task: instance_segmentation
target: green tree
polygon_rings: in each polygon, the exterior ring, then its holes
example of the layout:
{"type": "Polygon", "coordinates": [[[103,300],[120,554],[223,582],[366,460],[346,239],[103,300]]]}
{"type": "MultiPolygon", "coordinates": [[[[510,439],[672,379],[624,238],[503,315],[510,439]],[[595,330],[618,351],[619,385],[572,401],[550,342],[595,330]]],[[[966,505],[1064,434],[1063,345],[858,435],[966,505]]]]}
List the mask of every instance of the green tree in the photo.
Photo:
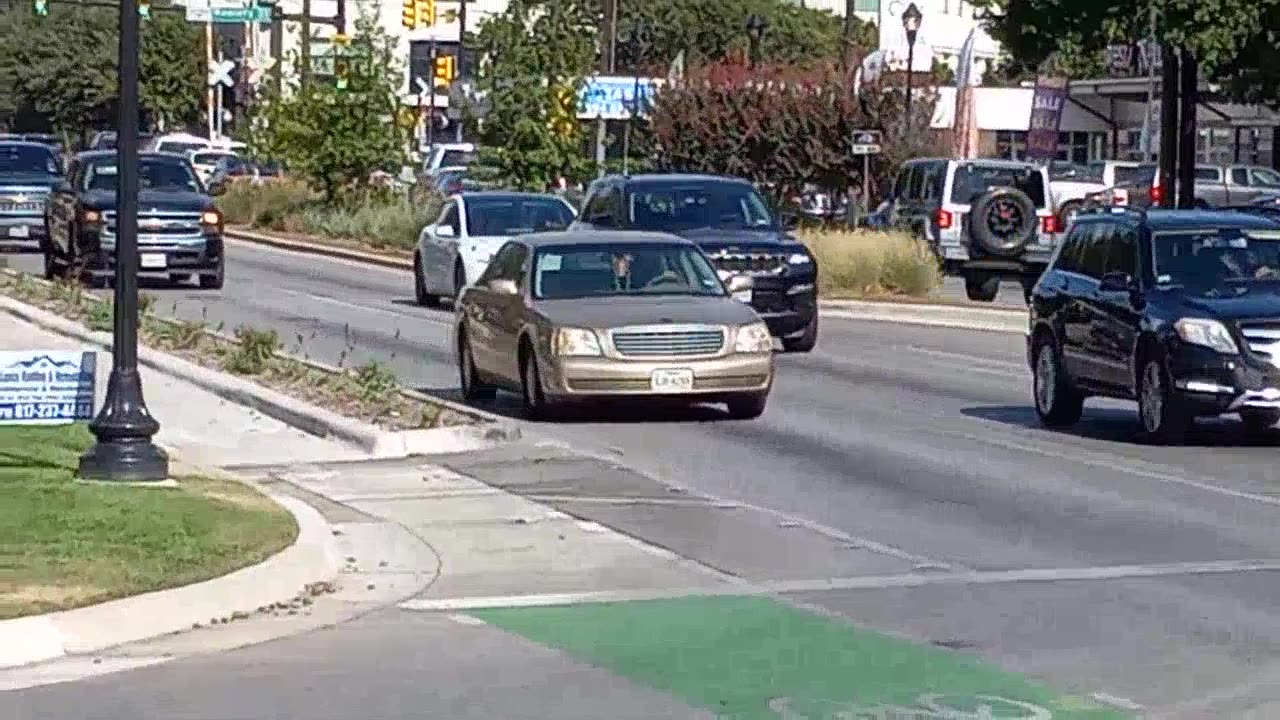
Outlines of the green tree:
{"type": "Polygon", "coordinates": [[[142,103],[149,116],[170,128],[191,126],[199,123],[203,110],[207,72],[202,33],[179,13],[153,10],[150,19],[142,23],[142,39],[140,63],[140,79],[142,103]]]}
{"type": "Polygon", "coordinates": [[[585,76],[592,71],[596,56],[597,6],[574,0],[511,0],[504,12],[484,19],[474,41],[481,59],[476,88],[487,98],[488,111],[480,123],[482,148],[479,159],[480,177],[509,186],[543,190],[561,176],[574,180],[584,179],[590,173],[591,163],[583,151],[584,137],[582,125],[576,121],[576,107],[564,108],[564,95],[576,98],[585,76]]]}
{"type": "Polygon", "coordinates": [[[359,18],[349,46],[335,63],[335,71],[346,79],[341,89],[335,78],[313,74],[306,86],[299,83],[297,77],[288,78],[279,95],[267,88],[259,98],[259,108],[246,139],[253,154],[281,161],[323,195],[326,202],[336,205],[353,201],[371,189],[371,176],[377,171],[398,171],[405,161],[406,132],[397,121],[403,109],[399,95],[404,71],[396,41],[382,30],[372,9],[359,18]]]}
{"type": "Polygon", "coordinates": [[[1141,0],[1135,4],[1114,3],[1107,0],[974,0],[990,13],[986,23],[991,35],[1003,45],[1016,72],[1032,68],[1056,52],[1063,69],[1075,76],[1098,75],[1105,67],[1105,46],[1115,43],[1134,43],[1148,35],[1150,8],[1156,9],[1158,39],[1175,47],[1183,47],[1193,52],[1207,78],[1229,81],[1228,90],[1241,99],[1260,88],[1276,87],[1280,73],[1276,48],[1280,16],[1280,0],[1141,0]]]}

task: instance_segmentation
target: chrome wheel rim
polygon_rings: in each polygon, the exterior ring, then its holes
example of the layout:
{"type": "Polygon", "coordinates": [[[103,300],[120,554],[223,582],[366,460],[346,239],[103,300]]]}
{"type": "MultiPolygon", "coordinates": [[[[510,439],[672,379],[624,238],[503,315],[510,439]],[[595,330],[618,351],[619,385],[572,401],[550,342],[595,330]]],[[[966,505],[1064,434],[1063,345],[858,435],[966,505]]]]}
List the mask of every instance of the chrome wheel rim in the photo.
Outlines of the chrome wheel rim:
{"type": "Polygon", "coordinates": [[[1053,359],[1051,347],[1045,346],[1041,350],[1037,360],[1035,378],[1034,377],[1036,401],[1041,412],[1046,414],[1051,412],[1055,401],[1056,379],[1056,366],[1053,359]]]}
{"type": "Polygon", "coordinates": [[[1141,411],[1144,428],[1150,433],[1154,433],[1160,430],[1162,419],[1163,405],[1164,401],[1161,370],[1159,364],[1153,361],[1147,364],[1143,372],[1142,404],[1141,411]]]}

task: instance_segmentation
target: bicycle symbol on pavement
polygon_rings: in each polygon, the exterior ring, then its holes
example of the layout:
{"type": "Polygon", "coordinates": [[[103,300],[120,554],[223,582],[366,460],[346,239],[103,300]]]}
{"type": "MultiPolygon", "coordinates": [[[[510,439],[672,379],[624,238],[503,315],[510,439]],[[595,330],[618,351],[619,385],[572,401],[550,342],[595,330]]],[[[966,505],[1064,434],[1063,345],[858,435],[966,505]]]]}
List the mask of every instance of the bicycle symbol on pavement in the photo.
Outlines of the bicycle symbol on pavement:
{"type": "Polygon", "coordinates": [[[777,698],[769,701],[768,708],[778,714],[779,720],[1052,720],[1052,711],[1035,704],[991,695],[975,695],[967,698],[937,694],[922,694],[913,706],[901,706],[881,704],[865,705],[847,701],[809,700],[790,698],[777,698]]]}

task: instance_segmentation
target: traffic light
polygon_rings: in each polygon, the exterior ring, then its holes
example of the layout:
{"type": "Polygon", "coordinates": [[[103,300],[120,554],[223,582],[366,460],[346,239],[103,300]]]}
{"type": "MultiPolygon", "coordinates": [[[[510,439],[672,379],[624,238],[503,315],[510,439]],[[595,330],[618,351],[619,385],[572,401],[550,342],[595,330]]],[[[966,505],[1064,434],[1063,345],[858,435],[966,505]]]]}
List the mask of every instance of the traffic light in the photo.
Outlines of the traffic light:
{"type": "Polygon", "coordinates": [[[572,88],[561,85],[552,88],[552,109],[550,126],[554,133],[563,138],[571,136],[575,128],[576,110],[576,95],[572,88]]]}
{"type": "Polygon", "coordinates": [[[345,91],[349,85],[350,67],[348,58],[336,57],[334,60],[334,70],[335,86],[338,91],[345,91]]]}
{"type": "Polygon", "coordinates": [[[435,25],[436,21],[436,5],[435,0],[417,0],[417,19],[421,26],[431,27],[435,25]]]}
{"type": "Polygon", "coordinates": [[[416,29],[418,24],[418,13],[417,15],[418,4],[418,0],[402,0],[402,26],[408,29],[416,29]]]}
{"type": "Polygon", "coordinates": [[[435,86],[448,86],[453,80],[455,76],[455,57],[452,55],[440,55],[435,58],[433,72],[435,86]]]}
{"type": "Polygon", "coordinates": [[[139,16],[145,20],[151,18],[151,9],[150,0],[139,0],[138,8],[139,16]]]}
{"type": "Polygon", "coordinates": [[[33,11],[36,16],[41,17],[46,17],[49,13],[49,4],[48,0],[34,0],[33,5],[33,11]]]}

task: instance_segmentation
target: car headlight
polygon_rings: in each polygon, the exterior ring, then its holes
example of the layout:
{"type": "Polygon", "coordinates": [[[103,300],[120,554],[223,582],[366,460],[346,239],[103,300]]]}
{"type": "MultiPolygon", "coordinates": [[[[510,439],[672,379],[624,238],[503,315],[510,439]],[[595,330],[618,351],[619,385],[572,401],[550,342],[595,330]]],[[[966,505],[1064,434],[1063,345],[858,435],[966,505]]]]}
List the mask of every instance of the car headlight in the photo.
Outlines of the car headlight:
{"type": "Polygon", "coordinates": [[[556,355],[563,356],[601,356],[602,352],[598,337],[594,331],[588,329],[574,328],[557,328],[553,337],[553,350],[556,355]]]}
{"type": "Polygon", "coordinates": [[[739,353],[770,353],[773,349],[772,337],[766,324],[761,322],[742,326],[737,329],[735,335],[734,352],[739,353]]]}
{"type": "Polygon", "coordinates": [[[1182,318],[1174,324],[1175,329],[1181,340],[1189,344],[1205,347],[1224,354],[1233,355],[1239,354],[1239,349],[1234,339],[1224,324],[1215,320],[1199,318],[1182,318]]]}
{"type": "Polygon", "coordinates": [[[811,256],[806,253],[795,253],[789,256],[789,263],[793,265],[799,265],[810,264],[812,260],[811,256]]]}

